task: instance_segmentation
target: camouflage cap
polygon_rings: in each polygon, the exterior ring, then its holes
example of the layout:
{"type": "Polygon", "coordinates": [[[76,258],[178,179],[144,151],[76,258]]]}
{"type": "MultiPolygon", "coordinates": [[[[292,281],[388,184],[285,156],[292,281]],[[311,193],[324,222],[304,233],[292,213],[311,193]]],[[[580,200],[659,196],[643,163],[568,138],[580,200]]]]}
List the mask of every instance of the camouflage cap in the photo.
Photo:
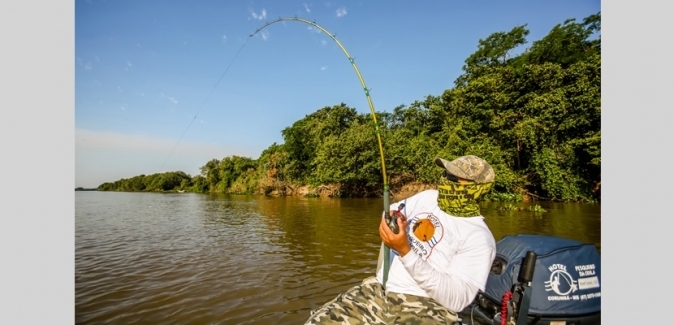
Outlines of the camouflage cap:
{"type": "Polygon", "coordinates": [[[458,158],[452,161],[450,161],[440,158],[435,158],[435,163],[439,166],[443,168],[449,173],[458,177],[476,182],[477,183],[486,183],[494,180],[495,173],[491,166],[483,159],[473,155],[467,155],[458,158]]]}

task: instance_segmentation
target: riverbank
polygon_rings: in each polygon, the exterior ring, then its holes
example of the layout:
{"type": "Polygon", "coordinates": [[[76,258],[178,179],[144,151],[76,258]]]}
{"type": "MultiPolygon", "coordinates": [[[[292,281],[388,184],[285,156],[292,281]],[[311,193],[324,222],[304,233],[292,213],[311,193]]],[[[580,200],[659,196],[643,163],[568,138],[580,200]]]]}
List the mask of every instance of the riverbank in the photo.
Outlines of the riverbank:
{"type": "MultiPolygon", "coordinates": [[[[243,195],[280,196],[320,197],[343,198],[374,198],[383,196],[383,189],[382,185],[345,184],[341,183],[333,184],[324,184],[316,186],[305,184],[298,184],[272,179],[266,179],[262,181],[251,180],[245,184],[237,182],[226,188],[207,186],[203,183],[194,184],[188,179],[183,179],[179,183],[176,179],[170,183],[162,182],[152,185],[145,184],[158,179],[157,174],[148,176],[142,175],[129,179],[122,179],[114,183],[104,183],[96,189],[85,189],[78,187],[75,191],[103,191],[181,193],[189,192],[198,193],[213,193],[243,195]]],[[[410,175],[404,174],[389,178],[389,193],[391,200],[396,201],[402,200],[424,190],[437,188],[435,183],[425,183],[417,180],[410,175]]],[[[560,201],[541,196],[524,190],[513,193],[492,191],[484,198],[491,201],[506,201],[519,202],[542,201],[560,201]]],[[[589,199],[580,201],[591,203],[596,203],[600,200],[589,199]]],[[[595,194],[599,196],[599,188],[597,188],[595,194]]]]}
{"type": "MultiPolygon", "coordinates": [[[[321,185],[314,187],[310,185],[306,185],[294,186],[286,184],[264,193],[262,192],[252,194],[275,196],[294,196],[317,197],[377,197],[382,195],[382,189],[360,188],[354,189],[338,184],[321,185]]],[[[427,184],[419,182],[411,182],[403,185],[390,186],[390,191],[391,199],[395,201],[404,199],[424,190],[436,188],[435,184],[427,184]]]]}

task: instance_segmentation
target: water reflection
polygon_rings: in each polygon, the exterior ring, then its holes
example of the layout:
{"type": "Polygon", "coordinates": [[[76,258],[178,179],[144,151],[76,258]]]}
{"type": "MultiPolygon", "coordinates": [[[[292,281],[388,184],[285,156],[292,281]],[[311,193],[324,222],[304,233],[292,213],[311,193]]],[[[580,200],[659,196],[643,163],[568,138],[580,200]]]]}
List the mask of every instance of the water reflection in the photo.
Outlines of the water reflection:
{"type": "MultiPolygon", "coordinates": [[[[374,272],[380,243],[378,229],[382,208],[382,199],[341,199],[183,194],[78,192],[76,196],[75,262],[76,324],[116,323],[209,324],[293,324],[305,322],[311,309],[321,305],[374,272]]],[[[484,204],[483,211],[497,241],[503,236],[524,233],[552,234],[592,243],[600,243],[600,211],[598,205],[540,204],[549,211],[543,214],[524,211],[498,211],[496,204],[484,204]]]]}
{"type": "Polygon", "coordinates": [[[592,243],[600,248],[601,236],[600,204],[562,203],[549,202],[521,203],[517,206],[525,208],[531,205],[538,204],[547,212],[515,211],[499,211],[498,207],[504,205],[503,203],[486,202],[481,205],[485,219],[497,241],[506,235],[513,235],[522,233],[552,235],[568,238],[587,243],[592,243]]]}

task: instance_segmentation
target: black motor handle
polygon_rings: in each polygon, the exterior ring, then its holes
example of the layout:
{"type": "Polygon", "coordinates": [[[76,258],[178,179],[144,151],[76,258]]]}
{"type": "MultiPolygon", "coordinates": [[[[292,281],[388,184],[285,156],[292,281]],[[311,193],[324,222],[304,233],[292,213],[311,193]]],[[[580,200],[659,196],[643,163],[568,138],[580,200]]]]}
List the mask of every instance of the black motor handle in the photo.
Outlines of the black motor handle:
{"type": "Polygon", "coordinates": [[[526,283],[532,282],[537,257],[536,253],[532,251],[528,251],[525,256],[524,261],[520,270],[519,275],[520,280],[526,283]]]}

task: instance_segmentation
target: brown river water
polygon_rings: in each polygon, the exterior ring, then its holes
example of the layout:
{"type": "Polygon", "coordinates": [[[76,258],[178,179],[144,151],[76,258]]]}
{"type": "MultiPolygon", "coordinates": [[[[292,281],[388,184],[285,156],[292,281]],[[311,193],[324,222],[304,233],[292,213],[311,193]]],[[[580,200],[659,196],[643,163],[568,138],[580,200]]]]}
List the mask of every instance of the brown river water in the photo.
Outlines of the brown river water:
{"type": "MultiPolygon", "coordinates": [[[[347,199],[247,196],[227,195],[101,192],[84,192],[75,193],[75,324],[303,324],[311,311],[374,273],[381,240],[377,232],[383,206],[383,199],[347,199]]],[[[539,203],[548,212],[538,213],[526,211],[497,211],[498,207],[506,203],[482,203],[482,212],[497,241],[504,236],[522,233],[554,235],[594,244],[600,248],[601,204],[539,203]]]]}

